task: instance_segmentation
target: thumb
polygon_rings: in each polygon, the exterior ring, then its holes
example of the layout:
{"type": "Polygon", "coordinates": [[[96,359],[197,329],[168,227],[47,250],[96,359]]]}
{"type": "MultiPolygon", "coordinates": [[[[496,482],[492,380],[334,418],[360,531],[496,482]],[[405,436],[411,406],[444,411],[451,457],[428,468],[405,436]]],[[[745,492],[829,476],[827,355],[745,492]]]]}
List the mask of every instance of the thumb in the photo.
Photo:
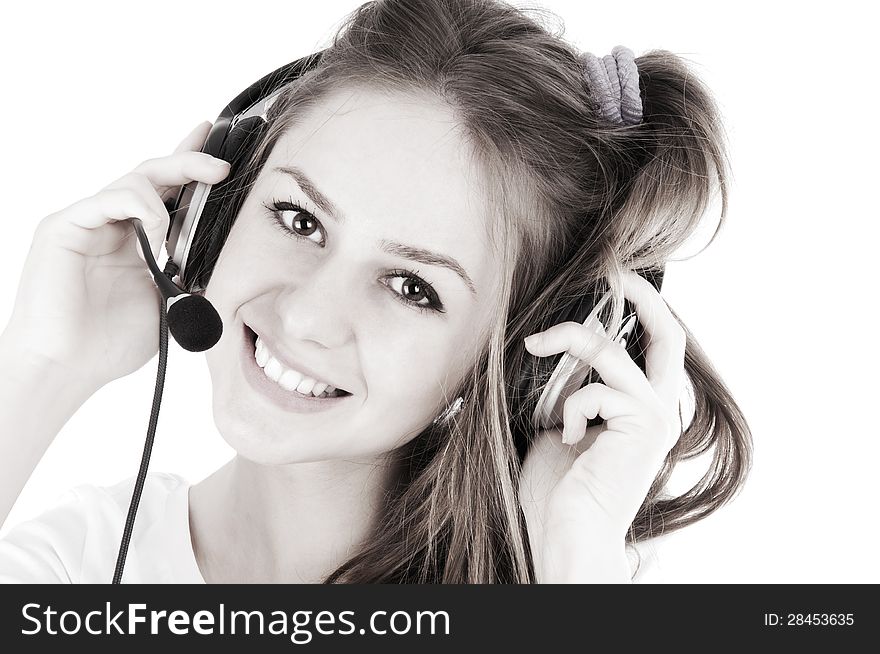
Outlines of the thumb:
{"type": "Polygon", "coordinates": [[[151,252],[152,259],[158,262],[164,242],[164,235],[167,228],[167,220],[152,221],[145,224],[140,218],[133,218],[130,220],[132,229],[134,231],[135,247],[138,256],[145,264],[146,262],[141,241],[138,235],[135,226],[135,221],[137,221],[143,229],[151,252]]]}

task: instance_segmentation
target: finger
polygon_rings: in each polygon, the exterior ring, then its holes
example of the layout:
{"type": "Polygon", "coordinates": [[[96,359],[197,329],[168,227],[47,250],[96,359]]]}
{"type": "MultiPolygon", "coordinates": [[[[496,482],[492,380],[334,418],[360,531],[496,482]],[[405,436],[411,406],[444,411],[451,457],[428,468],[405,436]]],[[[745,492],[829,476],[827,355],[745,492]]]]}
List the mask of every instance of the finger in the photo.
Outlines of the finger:
{"type": "Polygon", "coordinates": [[[141,218],[145,225],[149,223],[156,223],[161,219],[133,188],[118,188],[106,189],[93,196],[78,201],[64,210],[64,217],[67,222],[86,229],[94,229],[102,226],[110,222],[121,221],[133,217],[141,218]]]}
{"type": "MultiPolygon", "coordinates": [[[[142,220],[145,232],[150,243],[154,259],[158,259],[168,230],[170,219],[167,209],[147,177],[141,173],[131,172],[110,185],[104,190],[112,190],[118,188],[128,188],[135,192],[143,203],[148,206],[153,214],[159,217],[158,221],[142,220]]],[[[138,254],[143,258],[140,247],[137,247],[138,254]]]]}
{"type": "Polygon", "coordinates": [[[657,290],[645,279],[634,272],[626,272],[623,277],[624,294],[635,308],[640,323],[644,329],[647,342],[645,349],[646,377],[661,400],[668,406],[677,406],[685,383],[684,361],[686,344],[686,333],[674,316],[657,290]]]}
{"type": "Polygon", "coordinates": [[[564,352],[590,364],[599,374],[606,385],[633,396],[646,402],[656,402],[656,394],[644,374],[629,355],[622,345],[601,335],[586,325],[571,321],[557,324],[544,331],[526,338],[525,344],[528,351],[537,356],[547,356],[564,352]]]}
{"type": "Polygon", "coordinates": [[[524,339],[524,344],[529,352],[537,356],[548,356],[568,351],[574,356],[582,360],[587,360],[603,347],[608,340],[603,326],[598,320],[592,319],[583,324],[573,321],[568,321],[556,324],[546,330],[531,335],[524,339]],[[579,346],[573,350],[569,349],[575,343],[579,346]]]}
{"type": "Polygon", "coordinates": [[[218,183],[226,177],[231,169],[229,163],[202,152],[180,152],[168,156],[149,159],[138,165],[133,171],[144,175],[150,180],[157,194],[162,198],[169,189],[178,187],[193,181],[197,181],[212,185],[218,183]]]}
{"type": "Polygon", "coordinates": [[[103,225],[101,229],[62,228],[61,224],[73,224],[68,215],[73,209],[72,205],[61,212],[46,216],[37,227],[36,240],[38,232],[42,237],[53,240],[66,249],[88,256],[103,256],[111,254],[124,245],[126,241],[132,234],[130,227],[124,222],[109,222],[103,225]]]}
{"type": "Polygon", "coordinates": [[[584,438],[589,420],[600,416],[606,421],[628,417],[637,418],[642,407],[633,397],[600,383],[591,383],[580,389],[567,398],[563,406],[563,432],[562,439],[564,443],[573,444],[577,443],[584,438]]]}
{"type": "Polygon", "coordinates": [[[204,121],[195,127],[178,145],[173,152],[178,153],[186,151],[201,151],[202,148],[212,127],[211,121],[204,121]]]}
{"type": "MultiPolygon", "coordinates": [[[[73,225],[90,230],[118,221],[126,221],[133,216],[141,219],[144,225],[155,231],[157,225],[162,225],[163,217],[155,213],[148,203],[144,201],[136,191],[130,187],[106,189],[91,197],[78,201],[65,210],[64,215],[65,221],[73,225]]],[[[111,232],[118,237],[118,230],[114,228],[111,232]]],[[[144,258],[138,247],[138,255],[144,258]]],[[[131,226],[126,226],[129,230],[133,230],[131,226]]]]}
{"type": "MultiPolygon", "coordinates": [[[[190,151],[201,152],[213,126],[210,121],[205,121],[195,127],[178,145],[174,150],[174,154],[190,151]]],[[[166,203],[176,198],[179,192],[179,186],[171,186],[164,189],[158,189],[158,193],[163,202],[166,203]]],[[[165,208],[170,208],[167,204],[165,208]]]]}

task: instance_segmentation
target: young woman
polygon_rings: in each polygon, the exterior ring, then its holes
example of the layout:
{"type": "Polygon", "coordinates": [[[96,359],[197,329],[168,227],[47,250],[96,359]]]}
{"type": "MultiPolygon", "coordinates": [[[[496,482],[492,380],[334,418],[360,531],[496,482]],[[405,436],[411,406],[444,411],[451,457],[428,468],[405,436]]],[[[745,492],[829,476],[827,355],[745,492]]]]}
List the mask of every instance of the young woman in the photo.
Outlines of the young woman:
{"type": "MultiPolygon", "coordinates": [[[[52,438],[82,403],[105,384],[140,368],[157,352],[157,294],[126,218],[141,217],[157,257],[169,224],[165,201],[187,182],[228,183],[222,212],[185,283],[211,301],[225,325],[221,340],[208,353],[216,427],[238,455],[196,486],[168,473],[150,475],[124,573],[127,582],[479,582],[630,581],[626,546],[702,519],[733,497],[747,474],[752,443],[744,418],[702,351],[651,284],[633,271],[661,267],[700,222],[718,182],[726,210],[724,139],[711,95],[678,58],[659,50],[628,61],[626,49],[616,49],[618,97],[606,93],[597,76],[609,62],[576,51],[521,11],[492,0],[386,1],[365,4],[349,18],[316,68],[295,82],[273,105],[267,130],[241,171],[199,152],[210,125],[198,126],[172,155],[148,160],[100,192],[42,220],[34,237],[10,321],[0,339],[0,458],[4,517],[52,438]],[[518,374],[563,351],[588,362],[601,377],[566,399],[563,424],[548,430],[528,430],[518,374]],[[598,288],[611,289],[613,311],[605,327],[553,319],[598,288]],[[644,329],[645,372],[610,335],[620,327],[624,297],[631,302],[644,329]],[[680,497],[663,494],[676,462],[712,450],[711,464],[701,481],[680,497]],[[694,415],[681,416],[680,403],[690,390],[694,415]]],[[[133,481],[109,489],[84,487],[38,519],[15,527],[0,544],[0,579],[107,582],[133,481]]]]}

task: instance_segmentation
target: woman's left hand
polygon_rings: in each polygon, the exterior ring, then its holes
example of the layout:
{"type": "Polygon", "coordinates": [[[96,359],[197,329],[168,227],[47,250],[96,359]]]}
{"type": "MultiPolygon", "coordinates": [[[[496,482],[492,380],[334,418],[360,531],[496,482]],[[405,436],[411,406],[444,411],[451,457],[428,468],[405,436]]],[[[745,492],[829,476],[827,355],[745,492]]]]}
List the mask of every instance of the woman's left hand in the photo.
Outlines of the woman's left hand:
{"type": "Polygon", "coordinates": [[[623,346],[577,322],[560,323],[525,340],[527,350],[537,356],[549,356],[566,351],[590,363],[605,383],[591,383],[572,394],[563,405],[564,428],[543,431],[531,446],[523,466],[519,491],[529,531],[538,581],[630,581],[625,554],[625,537],[666,457],[680,436],[679,400],[684,388],[685,333],[651,283],[633,272],[624,275],[624,294],[633,304],[647,340],[645,373],[636,365],[623,346]],[[606,424],[587,428],[587,420],[599,415],[606,424]]]}

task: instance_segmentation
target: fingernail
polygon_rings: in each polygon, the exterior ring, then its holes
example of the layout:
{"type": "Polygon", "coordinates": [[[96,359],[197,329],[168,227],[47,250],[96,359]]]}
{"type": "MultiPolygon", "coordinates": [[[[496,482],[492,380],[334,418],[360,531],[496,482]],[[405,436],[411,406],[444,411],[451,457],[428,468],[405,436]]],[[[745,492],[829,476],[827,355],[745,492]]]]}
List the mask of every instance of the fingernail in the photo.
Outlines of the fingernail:
{"type": "Polygon", "coordinates": [[[231,165],[227,161],[214,157],[212,157],[211,163],[216,166],[219,167],[225,167],[231,165]]]}
{"type": "Polygon", "coordinates": [[[596,333],[602,336],[608,336],[601,321],[597,317],[593,317],[587,322],[586,326],[596,333]]]}
{"type": "Polygon", "coordinates": [[[530,347],[536,344],[538,340],[537,336],[538,336],[536,333],[535,335],[531,335],[525,338],[524,340],[524,344],[528,347],[530,347]]]}

